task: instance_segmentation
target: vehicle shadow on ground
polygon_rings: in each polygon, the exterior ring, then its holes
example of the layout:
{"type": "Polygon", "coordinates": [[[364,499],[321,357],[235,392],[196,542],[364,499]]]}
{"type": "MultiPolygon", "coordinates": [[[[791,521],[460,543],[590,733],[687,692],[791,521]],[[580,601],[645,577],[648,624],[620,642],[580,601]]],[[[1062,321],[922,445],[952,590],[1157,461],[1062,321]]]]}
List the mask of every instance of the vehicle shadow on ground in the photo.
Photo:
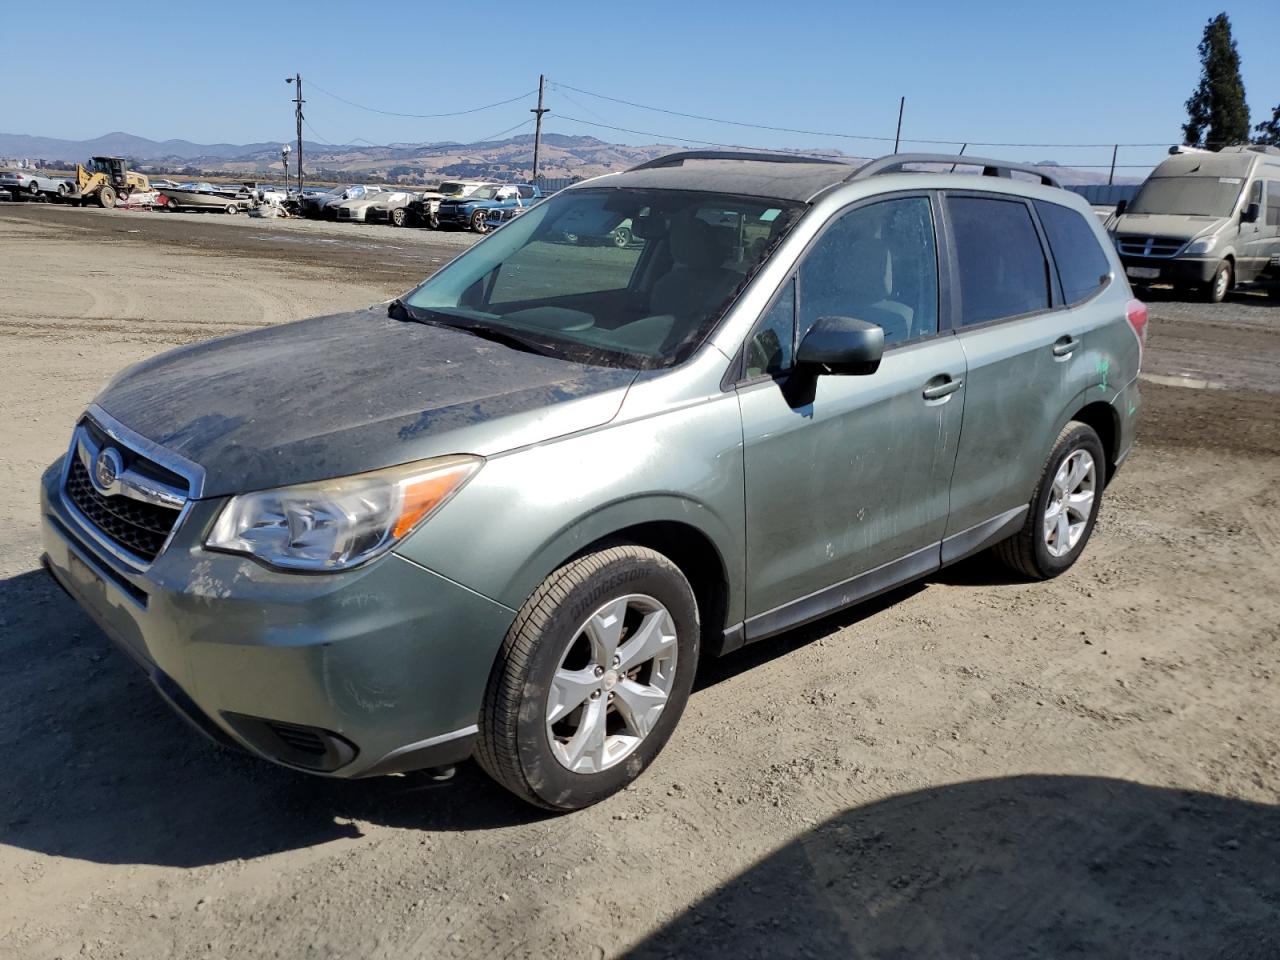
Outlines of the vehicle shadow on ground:
{"type": "Polygon", "coordinates": [[[194,866],[306,847],[361,834],[361,822],[430,831],[471,831],[536,821],[542,814],[491,783],[474,764],[462,765],[448,784],[436,784],[424,775],[344,781],[296,773],[210,743],[194,731],[163,703],[145,676],[41,570],[0,580],[0,754],[5,783],[0,792],[0,843],[53,855],[99,862],[194,866]]]}
{"type": "Polygon", "coordinates": [[[628,955],[633,958],[852,957],[869,958],[1186,957],[1240,960],[1272,960],[1280,951],[1280,807],[1102,778],[1026,776],[963,783],[907,794],[847,811],[809,831],[729,882],[642,942],[628,955]]]}

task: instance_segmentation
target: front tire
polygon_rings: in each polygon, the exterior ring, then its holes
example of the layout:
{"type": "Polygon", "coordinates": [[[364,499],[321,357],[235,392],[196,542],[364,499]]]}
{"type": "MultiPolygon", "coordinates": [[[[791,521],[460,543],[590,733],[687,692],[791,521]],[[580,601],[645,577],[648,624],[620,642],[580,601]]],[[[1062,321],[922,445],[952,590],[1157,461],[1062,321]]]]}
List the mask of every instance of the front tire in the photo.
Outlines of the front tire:
{"type": "Polygon", "coordinates": [[[661,553],[634,545],[617,545],[572,560],[548,577],[520,610],[505,639],[489,681],[480,718],[476,758],[497,782],[532,804],[559,812],[584,808],[622,790],[645,770],[669,739],[689,698],[699,655],[699,616],[693,590],[679,568],[661,553]]]}
{"type": "Polygon", "coordinates": [[[1230,261],[1223,261],[1219,266],[1212,280],[1205,291],[1205,297],[1209,303],[1222,303],[1232,286],[1233,272],[1230,261]]]}
{"type": "Polygon", "coordinates": [[[470,229],[477,234],[483,234],[488,232],[487,213],[483,210],[476,210],[473,214],[470,223],[470,229]]]}
{"type": "Polygon", "coordinates": [[[390,218],[391,224],[396,227],[404,227],[408,225],[409,212],[404,208],[396,208],[391,211],[390,218]]]}
{"type": "Polygon", "coordinates": [[[1093,428],[1079,421],[1071,421],[1061,431],[1047,460],[1029,506],[1029,513],[1022,529],[994,548],[996,556],[1009,568],[1032,579],[1041,580],[1056,577],[1071,567],[1083,552],[1096,522],[1105,481],[1106,460],[1101,440],[1093,428]]]}
{"type": "Polygon", "coordinates": [[[113,187],[109,186],[104,186],[97,192],[97,202],[100,207],[105,208],[113,208],[117,198],[117,194],[113,187]]]}

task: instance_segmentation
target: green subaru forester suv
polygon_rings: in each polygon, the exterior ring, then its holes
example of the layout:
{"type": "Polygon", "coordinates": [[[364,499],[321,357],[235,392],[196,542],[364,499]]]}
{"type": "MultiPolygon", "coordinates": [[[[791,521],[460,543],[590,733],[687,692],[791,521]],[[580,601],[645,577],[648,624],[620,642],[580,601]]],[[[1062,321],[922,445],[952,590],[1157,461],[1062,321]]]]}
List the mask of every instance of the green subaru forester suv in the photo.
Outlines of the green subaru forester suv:
{"type": "Polygon", "coordinates": [[[212,738],[299,770],[353,778],[450,765],[472,755],[498,782],[534,804],[566,811],[607,798],[641,774],[674,732],[700,662],[831,613],[987,548],[1026,578],[1050,578],[1072,566],[1088,542],[1104,489],[1133,444],[1146,308],[1133,298],[1116,255],[1085,202],[1033,169],[977,159],[898,154],[860,167],[785,155],[686,152],[574,186],[535,206],[392,303],[205,342],[147,360],[115,376],[77,422],[68,452],[42,479],[43,539],[51,574],[144,669],[172,707],[212,738]],[[632,242],[618,247],[590,241],[629,220],[632,242]]]}

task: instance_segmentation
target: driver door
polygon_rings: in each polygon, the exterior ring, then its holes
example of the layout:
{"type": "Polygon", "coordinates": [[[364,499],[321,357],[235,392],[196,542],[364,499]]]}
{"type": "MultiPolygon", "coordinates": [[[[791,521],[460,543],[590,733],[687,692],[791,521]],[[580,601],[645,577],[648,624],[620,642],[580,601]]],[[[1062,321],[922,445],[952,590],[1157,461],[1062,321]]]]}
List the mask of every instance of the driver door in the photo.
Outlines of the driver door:
{"type": "Polygon", "coordinates": [[[737,386],[744,436],[747,584],[746,640],[756,639],[804,622],[938,568],[964,399],[965,357],[954,335],[939,331],[939,272],[932,197],[915,193],[856,206],[834,219],[803,256],[796,275],[779,293],[745,347],[744,377],[737,386]],[[798,375],[791,370],[795,350],[814,320],[826,314],[856,317],[883,326],[887,348],[879,368],[870,375],[798,375]]]}

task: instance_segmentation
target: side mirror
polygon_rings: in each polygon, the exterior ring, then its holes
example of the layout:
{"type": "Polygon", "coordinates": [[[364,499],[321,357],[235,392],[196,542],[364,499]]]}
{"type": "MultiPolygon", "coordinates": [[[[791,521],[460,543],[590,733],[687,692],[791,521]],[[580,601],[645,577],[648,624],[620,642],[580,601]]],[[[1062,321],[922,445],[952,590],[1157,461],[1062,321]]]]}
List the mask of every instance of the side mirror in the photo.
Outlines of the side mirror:
{"type": "Polygon", "coordinates": [[[884,351],[884,331],[880,326],[853,317],[825,316],[816,321],[800,343],[795,362],[796,369],[814,374],[855,375],[873,374],[878,368],[884,351]]]}
{"type": "Polygon", "coordinates": [[[1261,213],[1261,206],[1256,202],[1250,202],[1242,213],[1241,218],[1242,223],[1251,224],[1257,222],[1261,213]]]}
{"type": "Polygon", "coordinates": [[[1127,200],[1122,199],[1117,203],[1115,211],[1115,216],[1122,216],[1125,214],[1128,205],[1127,200]]]}

